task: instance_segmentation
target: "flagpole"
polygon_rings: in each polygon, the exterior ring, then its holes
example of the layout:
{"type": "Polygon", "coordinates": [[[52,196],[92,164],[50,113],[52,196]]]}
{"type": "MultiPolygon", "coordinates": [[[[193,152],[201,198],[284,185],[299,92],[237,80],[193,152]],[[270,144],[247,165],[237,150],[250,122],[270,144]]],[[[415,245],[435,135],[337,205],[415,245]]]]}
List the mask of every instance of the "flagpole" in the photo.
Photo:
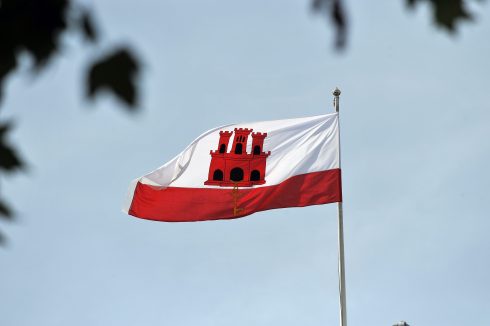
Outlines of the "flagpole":
{"type": "MultiPolygon", "coordinates": [[[[343,221],[343,203],[338,201],[338,260],[339,282],[339,288],[340,310],[340,326],[347,326],[346,294],[345,283],[345,273],[344,250],[343,221]]],[[[337,87],[333,92],[334,98],[334,107],[336,112],[339,113],[339,99],[341,92],[337,87]]],[[[339,142],[339,168],[341,168],[340,155],[340,139],[339,142]]]]}

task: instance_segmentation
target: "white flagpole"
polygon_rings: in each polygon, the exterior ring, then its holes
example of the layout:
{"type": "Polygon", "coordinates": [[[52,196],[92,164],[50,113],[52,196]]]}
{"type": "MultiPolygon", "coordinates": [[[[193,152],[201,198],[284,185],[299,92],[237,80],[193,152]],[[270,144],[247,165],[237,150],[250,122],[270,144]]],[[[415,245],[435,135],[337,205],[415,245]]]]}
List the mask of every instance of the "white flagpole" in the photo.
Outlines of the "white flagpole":
{"type": "MultiPolygon", "coordinates": [[[[345,274],[344,251],[343,221],[343,203],[338,201],[338,259],[339,281],[339,288],[340,310],[340,326],[347,326],[346,294],[345,283],[345,274]]],[[[334,99],[334,107],[336,112],[339,113],[339,98],[341,91],[337,88],[333,91],[334,99]]],[[[341,167],[340,160],[340,139],[339,142],[339,168],[341,167]]]]}

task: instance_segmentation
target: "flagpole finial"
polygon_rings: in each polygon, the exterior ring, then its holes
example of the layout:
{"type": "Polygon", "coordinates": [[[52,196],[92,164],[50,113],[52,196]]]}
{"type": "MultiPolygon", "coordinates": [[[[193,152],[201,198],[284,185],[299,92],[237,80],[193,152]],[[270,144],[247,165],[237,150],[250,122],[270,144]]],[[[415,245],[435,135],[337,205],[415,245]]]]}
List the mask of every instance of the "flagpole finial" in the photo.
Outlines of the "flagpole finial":
{"type": "Polygon", "coordinates": [[[341,93],[340,89],[337,87],[336,87],[332,94],[334,95],[334,99],[333,102],[334,108],[336,112],[339,112],[339,97],[341,93]]]}

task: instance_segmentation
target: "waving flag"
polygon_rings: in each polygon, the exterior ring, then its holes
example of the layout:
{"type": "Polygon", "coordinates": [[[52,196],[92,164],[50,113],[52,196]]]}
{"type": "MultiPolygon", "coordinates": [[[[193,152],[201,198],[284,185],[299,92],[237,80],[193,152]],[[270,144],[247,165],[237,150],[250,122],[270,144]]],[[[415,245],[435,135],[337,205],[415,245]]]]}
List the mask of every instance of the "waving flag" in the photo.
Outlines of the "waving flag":
{"type": "Polygon", "coordinates": [[[132,182],[124,211],[139,218],[171,222],[197,221],[235,218],[270,209],[290,207],[298,207],[338,202],[342,200],[339,158],[339,142],[338,113],[313,117],[237,124],[223,126],[207,131],[191,143],[185,150],[170,161],[154,171],[132,182]]]}

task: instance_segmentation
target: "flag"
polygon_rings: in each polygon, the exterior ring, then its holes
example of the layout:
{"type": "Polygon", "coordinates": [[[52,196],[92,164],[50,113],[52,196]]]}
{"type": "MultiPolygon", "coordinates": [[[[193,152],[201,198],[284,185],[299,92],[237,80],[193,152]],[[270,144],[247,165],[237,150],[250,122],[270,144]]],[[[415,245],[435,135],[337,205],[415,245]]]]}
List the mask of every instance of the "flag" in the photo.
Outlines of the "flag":
{"type": "Polygon", "coordinates": [[[191,143],[186,149],[170,161],[152,172],[132,181],[124,209],[126,213],[139,218],[171,222],[182,222],[237,218],[261,211],[280,208],[325,204],[342,201],[339,143],[338,113],[310,117],[225,125],[205,132],[191,143]]]}

